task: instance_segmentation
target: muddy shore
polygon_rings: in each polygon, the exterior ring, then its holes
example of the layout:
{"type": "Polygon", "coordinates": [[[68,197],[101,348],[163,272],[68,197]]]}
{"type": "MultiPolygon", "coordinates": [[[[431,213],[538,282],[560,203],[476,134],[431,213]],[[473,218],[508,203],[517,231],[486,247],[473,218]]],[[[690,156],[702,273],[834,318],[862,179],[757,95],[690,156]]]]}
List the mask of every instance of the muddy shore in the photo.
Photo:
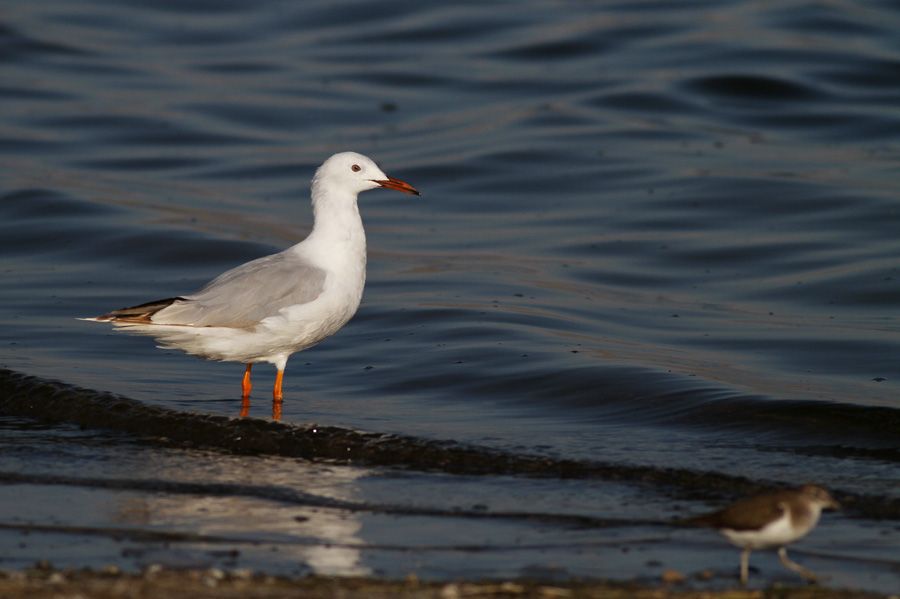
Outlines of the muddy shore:
{"type": "Polygon", "coordinates": [[[787,587],[775,585],[762,590],[732,589],[711,591],[685,589],[676,582],[655,585],[598,581],[551,584],[523,581],[463,581],[438,583],[422,582],[413,578],[396,581],[368,578],[336,578],[313,576],[298,578],[281,578],[244,570],[169,570],[152,566],[137,574],[124,573],[113,567],[102,571],[84,570],[58,570],[47,564],[39,564],[23,571],[0,571],[0,598],[55,598],[137,599],[162,597],[173,598],[225,598],[271,599],[291,597],[359,599],[365,598],[452,599],[491,597],[558,599],[563,598],[657,599],[668,598],[691,599],[896,599],[899,595],[892,596],[851,590],[840,590],[809,586],[787,587]]]}

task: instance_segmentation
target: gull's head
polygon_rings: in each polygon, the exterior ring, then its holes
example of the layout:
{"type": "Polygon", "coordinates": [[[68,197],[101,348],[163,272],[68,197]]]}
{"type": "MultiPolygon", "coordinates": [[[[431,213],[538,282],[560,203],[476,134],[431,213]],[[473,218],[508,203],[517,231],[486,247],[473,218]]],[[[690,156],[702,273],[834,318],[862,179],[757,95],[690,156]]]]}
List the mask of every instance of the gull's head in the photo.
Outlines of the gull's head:
{"type": "Polygon", "coordinates": [[[366,156],[355,152],[343,152],[335,154],[326,160],[317,171],[314,180],[314,186],[319,186],[324,190],[346,191],[354,195],[364,191],[381,187],[396,190],[415,195],[419,195],[418,191],[406,182],[396,179],[385,174],[373,160],[366,156]]]}

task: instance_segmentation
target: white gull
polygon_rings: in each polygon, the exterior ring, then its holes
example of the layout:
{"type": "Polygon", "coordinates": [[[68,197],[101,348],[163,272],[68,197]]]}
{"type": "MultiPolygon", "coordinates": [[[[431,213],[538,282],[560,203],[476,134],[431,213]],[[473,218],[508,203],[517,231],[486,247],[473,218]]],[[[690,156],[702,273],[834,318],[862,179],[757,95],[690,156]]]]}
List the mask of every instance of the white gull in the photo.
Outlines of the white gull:
{"type": "Polygon", "coordinates": [[[341,329],[355,314],[362,298],[366,273],[366,239],[356,199],[360,192],[381,187],[418,195],[418,191],[406,182],[387,176],[370,158],[352,151],[332,155],[317,170],[312,182],[313,229],[305,240],[283,251],[251,261],[223,273],[195,293],[150,302],[113,311],[87,320],[113,323],[118,329],[155,337],[163,349],[178,349],[210,360],[237,361],[246,364],[242,385],[243,415],[247,413],[251,388],[251,367],[256,362],[272,363],[277,370],[273,393],[273,417],[280,418],[284,369],[291,354],[313,346],[341,329]]]}

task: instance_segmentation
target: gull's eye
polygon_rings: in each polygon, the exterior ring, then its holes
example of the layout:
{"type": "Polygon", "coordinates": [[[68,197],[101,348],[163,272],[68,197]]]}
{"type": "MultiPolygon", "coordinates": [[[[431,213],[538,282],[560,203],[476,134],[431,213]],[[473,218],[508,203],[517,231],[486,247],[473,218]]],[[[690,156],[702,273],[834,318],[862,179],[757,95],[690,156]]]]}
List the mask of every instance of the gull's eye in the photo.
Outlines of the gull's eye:
{"type": "Polygon", "coordinates": [[[358,172],[362,169],[361,168],[358,164],[354,164],[351,166],[351,170],[354,172],[358,172]]]}

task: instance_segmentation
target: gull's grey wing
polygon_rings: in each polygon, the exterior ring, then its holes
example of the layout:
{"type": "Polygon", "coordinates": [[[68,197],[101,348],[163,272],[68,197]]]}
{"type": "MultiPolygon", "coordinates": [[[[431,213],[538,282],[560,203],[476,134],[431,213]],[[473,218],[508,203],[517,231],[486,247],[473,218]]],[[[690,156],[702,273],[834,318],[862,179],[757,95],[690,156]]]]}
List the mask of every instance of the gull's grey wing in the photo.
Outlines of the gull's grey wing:
{"type": "Polygon", "coordinates": [[[284,307],[311,302],[322,293],[326,276],[325,271],[308,263],[292,252],[282,252],[252,261],[225,272],[197,292],[179,299],[153,315],[151,322],[161,324],[178,324],[196,326],[215,326],[241,328],[254,326],[267,317],[275,315],[284,307]]]}

